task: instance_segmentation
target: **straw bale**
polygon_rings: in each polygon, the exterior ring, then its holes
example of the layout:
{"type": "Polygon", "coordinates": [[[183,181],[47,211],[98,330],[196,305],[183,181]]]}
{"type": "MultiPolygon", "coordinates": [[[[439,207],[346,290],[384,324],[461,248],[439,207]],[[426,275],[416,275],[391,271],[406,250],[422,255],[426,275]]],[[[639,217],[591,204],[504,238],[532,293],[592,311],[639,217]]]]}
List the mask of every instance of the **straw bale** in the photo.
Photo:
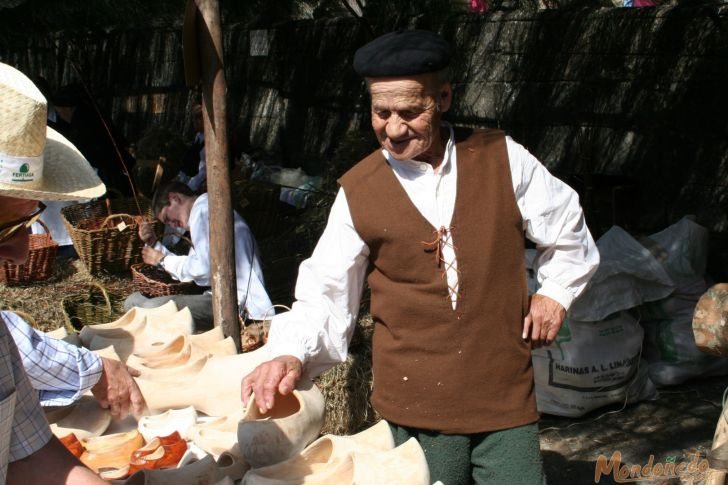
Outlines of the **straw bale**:
{"type": "Polygon", "coordinates": [[[356,433],[376,423],[381,418],[371,405],[370,400],[372,385],[371,354],[371,340],[374,328],[371,316],[367,313],[359,318],[349,349],[346,361],[328,370],[315,379],[326,400],[326,414],[322,434],[348,435],[356,433]]]}

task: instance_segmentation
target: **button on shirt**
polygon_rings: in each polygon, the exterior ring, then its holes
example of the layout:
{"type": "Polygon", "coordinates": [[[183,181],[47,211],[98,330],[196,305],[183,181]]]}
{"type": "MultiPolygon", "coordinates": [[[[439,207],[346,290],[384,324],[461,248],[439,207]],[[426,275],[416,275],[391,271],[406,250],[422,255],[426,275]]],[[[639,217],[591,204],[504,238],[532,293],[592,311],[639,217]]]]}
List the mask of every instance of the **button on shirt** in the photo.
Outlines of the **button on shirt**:
{"type": "Polygon", "coordinates": [[[6,482],[8,463],[23,459],[34,453],[47,444],[51,438],[51,432],[43,412],[39,405],[37,393],[33,389],[24,371],[22,363],[15,344],[1,316],[0,317],[0,483],[6,482]]]}
{"type": "MultiPolygon", "coordinates": [[[[242,306],[243,302],[251,318],[259,320],[271,317],[274,313],[271,302],[266,292],[256,244],[250,229],[240,215],[234,212],[235,264],[238,303],[242,306]]],[[[178,256],[173,254],[159,242],[154,247],[165,254],[162,264],[163,268],[176,280],[184,282],[193,281],[200,286],[211,286],[209,222],[208,194],[198,196],[192,207],[189,218],[190,233],[193,246],[188,255],[178,256]]]]}
{"type": "MultiPolygon", "coordinates": [[[[273,356],[292,355],[304,362],[310,374],[315,375],[344,360],[359,308],[361,295],[368,266],[369,249],[354,228],[345,193],[339,190],[329,216],[327,225],[311,257],[301,264],[296,287],[296,301],[289,312],[274,317],[267,345],[273,356]]],[[[569,186],[551,175],[545,167],[521,145],[506,136],[506,143],[515,198],[523,220],[523,228],[527,237],[537,245],[539,254],[536,262],[540,287],[538,293],[554,299],[567,309],[584,288],[599,264],[598,250],[586,226],[577,195],[569,186]]],[[[457,160],[453,129],[446,125],[450,132],[443,161],[435,171],[430,164],[413,160],[396,161],[386,150],[382,151],[395,175],[418,210],[436,228],[449,227],[455,207],[457,174],[457,160]]],[[[456,309],[458,283],[456,253],[451,244],[449,230],[442,233],[442,256],[447,278],[452,306],[456,309]]]]}
{"type": "Polygon", "coordinates": [[[103,370],[102,359],[91,351],[48,336],[34,329],[14,312],[0,312],[0,317],[4,320],[17,348],[27,375],[33,388],[38,392],[41,406],[64,406],[73,403],[98,382],[103,370]]]}

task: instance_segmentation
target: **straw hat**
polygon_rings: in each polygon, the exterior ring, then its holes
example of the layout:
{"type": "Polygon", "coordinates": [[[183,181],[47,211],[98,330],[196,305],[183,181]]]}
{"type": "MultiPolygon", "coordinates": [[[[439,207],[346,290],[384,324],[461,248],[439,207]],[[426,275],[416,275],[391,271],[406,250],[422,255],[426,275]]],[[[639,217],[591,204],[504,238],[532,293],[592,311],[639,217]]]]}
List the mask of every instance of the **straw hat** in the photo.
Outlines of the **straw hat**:
{"type": "Polygon", "coordinates": [[[83,155],[65,138],[53,129],[47,127],[47,101],[31,80],[18,70],[4,63],[0,63],[0,195],[25,199],[52,200],[74,200],[94,198],[105,194],[105,187],[83,155]]]}

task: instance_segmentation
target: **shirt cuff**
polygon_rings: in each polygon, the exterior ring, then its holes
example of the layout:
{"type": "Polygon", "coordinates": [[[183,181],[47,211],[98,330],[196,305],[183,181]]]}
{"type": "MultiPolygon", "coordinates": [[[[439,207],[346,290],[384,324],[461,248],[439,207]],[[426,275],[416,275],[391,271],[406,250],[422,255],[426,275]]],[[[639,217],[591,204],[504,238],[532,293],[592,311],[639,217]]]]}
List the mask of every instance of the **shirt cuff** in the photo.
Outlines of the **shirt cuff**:
{"type": "Polygon", "coordinates": [[[85,349],[79,349],[81,353],[80,360],[83,362],[79,364],[79,387],[78,396],[82,395],[86,390],[90,390],[100,379],[103,372],[103,363],[102,358],[92,352],[85,349]]]}
{"type": "Polygon", "coordinates": [[[296,339],[294,335],[286,334],[284,321],[287,320],[287,314],[284,313],[273,318],[271,324],[268,341],[265,347],[267,348],[271,359],[285,355],[289,355],[298,358],[304,366],[307,360],[307,353],[303,344],[296,339]]]}
{"type": "Polygon", "coordinates": [[[165,247],[159,239],[154,245],[153,248],[154,249],[161,252],[165,255],[171,254],[171,252],[165,247]]]}
{"type": "Polygon", "coordinates": [[[536,293],[550,298],[561,304],[567,312],[573,302],[575,297],[568,291],[556,283],[546,279],[536,293]]]}

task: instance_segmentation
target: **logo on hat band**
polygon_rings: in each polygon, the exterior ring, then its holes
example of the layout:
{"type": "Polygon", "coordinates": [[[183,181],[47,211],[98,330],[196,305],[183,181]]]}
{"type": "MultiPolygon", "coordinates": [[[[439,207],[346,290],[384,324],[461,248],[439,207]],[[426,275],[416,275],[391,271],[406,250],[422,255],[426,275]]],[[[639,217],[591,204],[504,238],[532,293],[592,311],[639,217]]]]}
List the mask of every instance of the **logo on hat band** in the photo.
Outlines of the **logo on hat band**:
{"type": "Polygon", "coordinates": [[[43,172],[43,156],[29,157],[19,157],[0,154],[0,183],[9,184],[14,184],[33,185],[42,180],[43,172]]]}

